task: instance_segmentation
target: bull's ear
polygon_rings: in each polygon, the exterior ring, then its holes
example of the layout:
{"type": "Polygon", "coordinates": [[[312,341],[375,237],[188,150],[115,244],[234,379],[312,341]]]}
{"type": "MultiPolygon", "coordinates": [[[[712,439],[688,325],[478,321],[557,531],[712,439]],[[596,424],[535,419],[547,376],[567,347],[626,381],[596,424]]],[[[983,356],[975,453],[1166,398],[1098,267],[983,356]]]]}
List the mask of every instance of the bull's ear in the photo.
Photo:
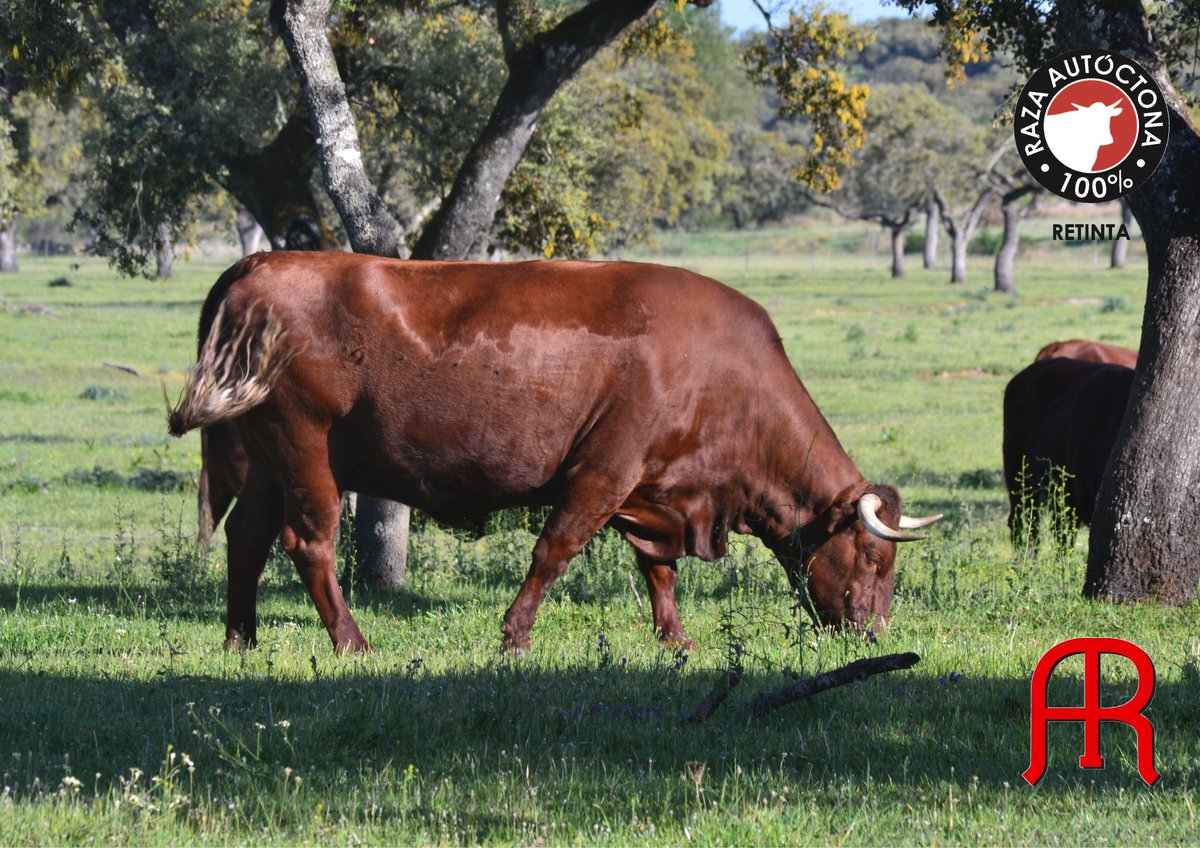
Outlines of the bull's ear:
{"type": "Polygon", "coordinates": [[[835,533],[844,522],[857,514],[857,504],[862,495],[869,487],[864,483],[850,486],[839,493],[827,511],[828,519],[826,527],[826,531],[831,534],[835,533]]]}

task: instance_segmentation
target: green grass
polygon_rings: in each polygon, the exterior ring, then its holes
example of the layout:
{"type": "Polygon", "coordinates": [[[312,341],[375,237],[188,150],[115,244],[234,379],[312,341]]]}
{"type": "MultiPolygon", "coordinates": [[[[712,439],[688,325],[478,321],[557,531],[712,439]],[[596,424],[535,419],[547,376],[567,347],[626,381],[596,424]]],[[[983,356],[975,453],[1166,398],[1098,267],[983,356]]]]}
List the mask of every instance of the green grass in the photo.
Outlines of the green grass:
{"type": "MultiPolygon", "coordinates": [[[[1200,687],[1196,608],[1108,607],[1080,599],[1086,536],[1069,552],[1014,556],[1008,541],[1000,453],[1000,400],[1006,380],[1050,340],[1081,335],[1136,347],[1145,263],[1112,273],[1086,249],[1044,245],[1018,264],[1019,299],[991,294],[988,261],[972,257],[968,285],[950,287],[944,270],[888,279],[883,254],[870,258],[863,229],[814,229],[693,237],[660,246],[662,261],[690,265],[738,287],[768,307],[806,384],[867,476],[899,485],[911,513],[948,512],[931,539],[901,551],[893,628],[875,643],[807,630],[790,605],[781,569],[754,543],[738,544],[724,563],[683,563],[678,588],[681,616],[700,650],[688,656],[659,650],[650,633],[649,611],[624,545],[607,534],[594,542],[547,597],[524,660],[499,656],[499,622],[526,568],[533,535],[514,529],[475,542],[428,527],[415,535],[409,587],[396,594],[354,591],[350,603],[377,652],[362,658],[337,658],[287,561],[272,560],[263,591],[259,649],[242,655],[223,652],[223,557],[203,558],[190,547],[199,441],[166,438],[160,379],[174,398],[192,358],[198,304],[221,268],[192,262],[170,283],[115,279],[99,264],[27,260],[0,291],[0,843],[439,843],[588,844],[1195,843],[1194,789],[1200,757],[1194,718],[1200,687]],[[1026,786],[1029,675],[1042,652],[1065,638],[1088,635],[1131,638],[1154,658],[1160,679],[1152,708],[1161,781],[1147,789],[1136,775],[1133,731],[1106,726],[1103,771],[1079,770],[1082,736],[1078,725],[1052,726],[1049,774],[1036,789],[1026,786]],[[755,694],[859,656],[916,650],[921,664],[754,718],[748,706],[755,694]],[[681,722],[721,677],[734,647],[743,651],[744,680],[708,723],[681,722]],[[817,242],[857,240],[860,252],[812,249],[817,242]],[[135,367],[139,378],[102,365],[105,360],[135,367]],[[147,480],[185,486],[154,492],[147,480]]],[[[1128,665],[1113,658],[1105,663],[1106,702],[1117,703],[1133,691],[1128,665]]],[[[1079,702],[1082,664],[1060,666],[1051,702],[1079,702]]]]}

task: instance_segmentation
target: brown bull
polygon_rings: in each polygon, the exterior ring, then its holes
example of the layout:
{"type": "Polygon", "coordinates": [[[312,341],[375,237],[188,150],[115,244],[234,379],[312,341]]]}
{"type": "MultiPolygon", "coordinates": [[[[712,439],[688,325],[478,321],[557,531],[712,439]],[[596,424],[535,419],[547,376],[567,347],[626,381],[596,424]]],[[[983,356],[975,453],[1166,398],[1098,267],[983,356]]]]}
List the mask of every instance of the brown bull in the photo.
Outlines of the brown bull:
{"type": "Polygon", "coordinates": [[[1053,342],[1042,348],[1035,357],[1035,361],[1058,357],[1086,361],[1119,365],[1132,369],[1137,365],[1138,351],[1104,343],[1081,339],[1072,339],[1053,342]]]}
{"type": "Polygon", "coordinates": [[[271,542],[279,535],[338,650],[362,650],[368,646],[338,591],[333,560],[340,496],[344,489],[412,504],[444,522],[464,524],[498,508],[552,505],[521,589],[503,619],[504,648],[526,650],[541,597],[588,540],[607,523],[634,547],[661,641],[688,644],[673,600],[677,559],[690,555],[711,561],[726,554],[728,531],[758,535],[780,558],[791,582],[825,623],[880,627],[891,613],[896,542],[920,537],[901,532],[937,519],[903,519],[897,491],[864,480],[790,366],[777,331],[763,309],[730,288],[684,270],[628,263],[425,263],[355,255],[275,252],[246,258],[221,275],[201,310],[199,360],[169,424],[173,435],[231,420],[251,459],[245,486],[227,522],[229,577],[226,644],[235,648],[255,640],[257,586],[271,542]]]}
{"type": "Polygon", "coordinates": [[[1134,371],[1123,366],[1060,358],[1036,361],[1011,379],[1004,395],[1003,449],[1005,476],[1010,498],[1009,524],[1015,545],[1027,538],[1036,544],[1039,511],[1054,495],[1054,474],[1063,472],[1059,489],[1067,512],[1053,513],[1053,529],[1059,545],[1073,543],[1076,522],[1090,524],[1099,489],[1130,394],[1134,371]]]}
{"type": "Polygon", "coordinates": [[[249,469],[249,460],[233,425],[228,422],[222,422],[202,430],[201,436],[201,450],[202,464],[198,488],[199,541],[207,550],[210,546],[213,532],[244,485],[249,469]]]}

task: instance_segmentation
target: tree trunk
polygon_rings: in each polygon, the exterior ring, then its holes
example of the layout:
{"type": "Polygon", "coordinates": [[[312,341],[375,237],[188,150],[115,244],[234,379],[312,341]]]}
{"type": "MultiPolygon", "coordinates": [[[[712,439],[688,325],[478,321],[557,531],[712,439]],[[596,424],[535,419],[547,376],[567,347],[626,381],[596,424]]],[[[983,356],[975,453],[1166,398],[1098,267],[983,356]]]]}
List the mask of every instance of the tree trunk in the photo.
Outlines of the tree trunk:
{"type": "Polygon", "coordinates": [[[1200,438],[1191,411],[1200,407],[1200,337],[1195,330],[1200,324],[1200,135],[1167,75],[1165,63],[1151,41],[1142,4],[1091,2],[1061,2],[1059,32],[1064,49],[1101,46],[1134,59],[1147,69],[1163,91],[1170,116],[1170,134],[1163,159],[1151,178],[1128,198],[1141,229],[1148,257],[1147,297],[1138,363],[1130,399],[1097,501],[1093,520],[1084,595],[1119,602],[1146,600],[1179,606],[1193,597],[1200,575],[1200,438]]]}
{"type": "Polygon", "coordinates": [[[1005,203],[1001,206],[1003,221],[1003,235],[1002,242],[996,257],[994,273],[994,290],[1001,293],[1016,294],[1017,288],[1015,283],[1013,267],[1019,244],[1019,231],[1020,211],[1014,203],[1005,203]]]}
{"type": "Polygon", "coordinates": [[[904,276],[904,250],[907,225],[898,225],[889,227],[891,242],[891,251],[892,259],[891,274],[892,278],[900,278],[904,276]]]}
{"type": "MultiPolygon", "coordinates": [[[[417,259],[461,260],[492,223],[504,184],[524,152],[542,110],[554,93],[590,58],[654,6],[654,0],[594,0],[518,50],[508,30],[508,3],[497,4],[509,75],[486,126],[462,164],[451,192],[425,227],[411,256],[417,259]]],[[[317,139],[326,187],[341,217],[354,251],[389,256],[400,255],[399,227],[376,192],[364,169],[355,123],[325,30],[332,0],[272,0],[271,17],[289,52],[317,139]]],[[[357,506],[369,519],[355,522],[360,577],[375,586],[403,585],[409,509],[360,497],[357,506]]]]}
{"type": "Polygon", "coordinates": [[[252,214],[247,209],[239,209],[235,222],[235,226],[241,246],[243,256],[248,256],[259,251],[264,232],[252,214]]]}
{"type": "Polygon", "coordinates": [[[15,220],[11,219],[0,221],[0,272],[5,273],[17,272],[19,268],[16,252],[16,235],[15,220]]]}
{"type": "Polygon", "coordinates": [[[985,209],[987,200],[996,190],[989,186],[981,191],[969,211],[954,214],[942,191],[936,187],[932,191],[946,228],[952,239],[952,267],[951,284],[965,283],[967,276],[967,249],[985,209]]]}
{"type": "MultiPolygon", "coordinates": [[[[1114,240],[1111,255],[1110,267],[1115,269],[1125,267],[1129,242],[1128,239],[1119,237],[1114,240]]],[[[1131,207],[1127,198],[1123,197],[1120,199],[1121,217],[1121,223],[1127,231],[1134,221],[1131,207]]]]}
{"type": "MultiPolygon", "coordinates": [[[[341,247],[323,224],[311,186],[311,179],[317,163],[316,143],[304,109],[297,109],[272,141],[263,149],[238,156],[229,163],[227,175],[222,184],[238,201],[261,228],[273,249],[337,249],[341,247]]],[[[245,251],[246,243],[239,231],[239,235],[245,251]]]]}
{"type": "Polygon", "coordinates": [[[354,545],[357,556],[354,573],[355,580],[374,589],[391,589],[403,587],[406,581],[406,569],[411,512],[410,507],[399,503],[359,496],[354,514],[354,545]]]}
{"type": "Polygon", "coordinates": [[[156,227],[154,243],[156,260],[156,278],[161,279],[167,279],[171,277],[173,272],[174,252],[169,224],[161,223],[156,227]]]}
{"type": "Polygon", "coordinates": [[[952,272],[950,283],[955,284],[965,283],[967,276],[967,267],[966,263],[968,238],[963,233],[963,228],[957,226],[951,230],[952,242],[952,272]]]}
{"type": "Polygon", "coordinates": [[[1003,220],[1003,233],[1002,242],[996,257],[994,276],[994,291],[1015,295],[1017,291],[1013,267],[1019,247],[1019,229],[1020,221],[1024,214],[1019,202],[1022,197],[1037,190],[1036,186],[1028,184],[1015,187],[1004,194],[1001,200],[1001,208],[1003,220]]]}
{"type": "Polygon", "coordinates": [[[451,193],[429,222],[413,249],[413,258],[448,260],[464,258],[477,239],[490,228],[507,178],[523,155],[543,108],[557,90],[602,48],[613,40],[628,26],[648,13],[656,0],[594,0],[521,48],[508,51],[509,74],[488,122],[460,168],[451,193]]]}
{"type": "Polygon", "coordinates": [[[931,197],[925,204],[925,235],[924,244],[923,267],[927,269],[934,269],[937,264],[938,242],[941,225],[941,214],[936,200],[931,197]]]}

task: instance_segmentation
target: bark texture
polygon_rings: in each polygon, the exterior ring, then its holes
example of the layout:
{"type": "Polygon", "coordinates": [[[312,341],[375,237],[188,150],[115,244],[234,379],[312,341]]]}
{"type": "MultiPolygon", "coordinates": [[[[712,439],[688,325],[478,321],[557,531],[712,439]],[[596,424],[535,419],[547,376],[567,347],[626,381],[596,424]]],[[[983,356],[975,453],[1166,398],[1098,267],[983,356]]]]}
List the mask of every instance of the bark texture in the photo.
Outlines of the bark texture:
{"type": "Polygon", "coordinates": [[[242,256],[248,256],[259,251],[262,240],[265,233],[253,215],[246,209],[239,209],[235,221],[235,225],[242,251],[242,256]]]}
{"type": "MultiPolygon", "coordinates": [[[[1126,238],[1116,238],[1113,243],[1110,263],[1110,267],[1116,269],[1125,267],[1129,242],[1126,238]]],[[[1122,197],[1120,201],[1121,217],[1121,223],[1127,230],[1133,222],[1133,215],[1128,199],[1122,197]]]]}
{"type": "Polygon", "coordinates": [[[904,249],[907,230],[907,223],[889,226],[892,259],[891,274],[892,278],[902,278],[904,274],[904,249]]]}
{"type": "Polygon", "coordinates": [[[989,187],[982,192],[969,210],[962,214],[955,215],[943,193],[938,189],[934,188],[934,198],[940,210],[941,217],[952,242],[952,265],[951,284],[965,283],[967,278],[967,267],[966,263],[967,249],[985,209],[987,202],[994,190],[989,187]]]}
{"type": "Polygon", "coordinates": [[[1200,136],[1169,79],[1163,59],[1150,40],[1145,9],[1140,2],[1060,2],[1058,32],[1062,49],[1101,46],[1132,58],[1145,67],[1164,93],[1171,120],[1169,140],[1160,166],[1147,182],[1129,196],[1132,212],[1140,225],[1148,256],[1147,298],[1138,363],[1130,401],[1096,502],[1084,594],[1116,602],[1142,600],[1178,605],[1191,599],[1200,580],[1200,441],[1193,411],[1200,407],[1200,280],[1200,136]]]}
{"type": "Polygon", "coordinates": [[[19,268],[16,252],[16,230],[15,221],[11,219],[0,221],[0,273],[10,273],[17,272],[19,268]]]}
{"type": "Polygon", "coordinates": [[[994,270],[994,291],[1011,294],[1017,293],[1014,271],[1014,265],[1019,246],[1019,233],[1020,221],[1028,212],[1029,206],[1021,206],[1020,201],[1027,195],[1036,192],[1039,188],[1031,183],[1012,188],[1001,196],[1001,209],[1003,221],[1003,231],[1002,242],[997,254],[994,270]]]}
{"type": "Polygon", "coordinates": [[[174,249],[169,224],[161,223],[156,227],[155,234],[156,278],[161,279],[166,279],[171,277],[173,273],[174,249]]]}
{"type": "Polygon", "coordinates": [[[941,225],[940,209],[935,199],[931,197],[925,203],[925,232],[923,262],[923,268],[932,269],[936,267],[937,263],[938,244],[941,225]]]}

